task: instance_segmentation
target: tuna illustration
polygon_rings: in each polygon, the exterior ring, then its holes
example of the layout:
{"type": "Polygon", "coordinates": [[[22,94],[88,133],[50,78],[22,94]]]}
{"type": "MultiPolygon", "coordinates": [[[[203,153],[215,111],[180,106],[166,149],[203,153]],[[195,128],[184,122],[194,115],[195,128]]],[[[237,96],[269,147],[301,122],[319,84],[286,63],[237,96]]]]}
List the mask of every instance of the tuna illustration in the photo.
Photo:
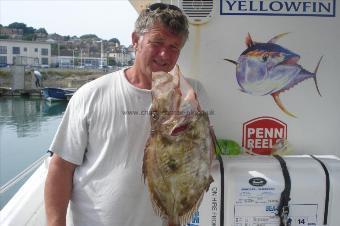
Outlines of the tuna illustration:
{"type": "Polygon", "coordinates": [[[164,72],[159,72],[153,73],[152,82],[151,133],[146,145],[143,162],[143,172],[148,188],[153,206],[156,213],[165,220],[168,226],[177,226],[185,224],[190,220],[193,214],[197,209],[204,194],[209,188],[210,184],[213,180],[210,174],[211,164],[214,150],[215,150],[213,133],[209,121],[208,115],[201,110],[196,94],[191,86],[180,74],[178,67],[177,65],[174,75],[164,72]]]}
{"type": "Polygon", "coordinates": [[[291,88],[301,82],[309,78],[313,78],[318,93],[321,96],[318,86],[316,76],[322,57],[320,58],[314,71],[315,72],[309,72],[297,63],[301,57],[297,54],[277,44],[276,45],[277,40],[288,33],[279,34],[271,39],[266,43],[259,43],[253,41],[249,33],[248,34],[245,41],[248,48],[241,54],[237,61],[226,59],[224,59],[236,65],[236,75],[237,81],[241,89],[241,91],[252,95],[271,95],[280,109],[289,116],[296,117],[295,115],[286,110],[281,101],[279,95],[283,92],[291,88]]]}

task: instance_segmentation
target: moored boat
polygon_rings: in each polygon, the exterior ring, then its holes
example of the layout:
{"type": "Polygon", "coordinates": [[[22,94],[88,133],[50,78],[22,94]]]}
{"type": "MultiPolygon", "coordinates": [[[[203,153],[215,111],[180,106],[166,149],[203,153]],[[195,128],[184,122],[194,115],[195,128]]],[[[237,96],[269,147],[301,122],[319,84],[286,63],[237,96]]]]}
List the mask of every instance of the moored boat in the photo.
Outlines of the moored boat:
{"type": "Polygon", "coordinates": [[[76,88],[58,88],[46,87],[41,90],[42,97],[49,101],[67,100],[70,99],[70,98],[76,90],[76,88]]]}

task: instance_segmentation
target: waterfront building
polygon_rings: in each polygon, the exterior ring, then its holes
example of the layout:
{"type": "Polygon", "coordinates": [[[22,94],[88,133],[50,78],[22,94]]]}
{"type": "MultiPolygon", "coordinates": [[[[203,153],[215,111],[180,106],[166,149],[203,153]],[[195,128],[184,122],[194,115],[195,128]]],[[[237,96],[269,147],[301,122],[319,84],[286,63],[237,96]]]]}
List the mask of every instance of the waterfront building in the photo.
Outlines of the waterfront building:
{"type": "Polygon", "coordinates": [[[102,58],[98,57],[94,57],[74,56],[52,56],[51,59],[51,63],[52,67],[69,68],[97,68],[106,67],[107,65],[107,58],[105,57],[102,58]]]}
{"type": "Polygon", "coordinates": [[[12,65],[16,64],[19,65],[36,66],[49,67],[51,63],[51,44],[46,42],[29,41],[17,40],[0,40],[0,66],[12,65]]]}
{"type": "Polygon", "coordinates": [[[130,65],[131,63],[134,59],[134,49],[129,47],[130,48],[123,47],[123,46],[119,48],[114,50],[113,52],[108,53],[108,57],[114,59],[116,63],[122,66],[130,65]]]}

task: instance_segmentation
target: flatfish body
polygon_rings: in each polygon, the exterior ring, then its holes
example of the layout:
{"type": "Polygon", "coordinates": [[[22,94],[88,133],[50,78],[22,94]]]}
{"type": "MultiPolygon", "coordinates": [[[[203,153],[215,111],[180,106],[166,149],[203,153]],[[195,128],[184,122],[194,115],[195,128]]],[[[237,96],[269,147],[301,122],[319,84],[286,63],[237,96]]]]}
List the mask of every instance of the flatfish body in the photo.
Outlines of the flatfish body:
{"type": "Polygon", "coordinates": [[[208,189],[210,184],[213,180],[210,174],[211,162],[214,151],[213,133],[209,121],[208,115],[204,112],[201,109],[193,89],[180,73],[177,65],[174,71],[174,75],[164,72],[159,72],[153,73],[152,84],[151,129],[151,133],[146,145],[143,162],[143,173],[147,183],[154,210],[166,221],[168,225],[182,225],[188,222],[200,203],[204,194],[208,189]]]}

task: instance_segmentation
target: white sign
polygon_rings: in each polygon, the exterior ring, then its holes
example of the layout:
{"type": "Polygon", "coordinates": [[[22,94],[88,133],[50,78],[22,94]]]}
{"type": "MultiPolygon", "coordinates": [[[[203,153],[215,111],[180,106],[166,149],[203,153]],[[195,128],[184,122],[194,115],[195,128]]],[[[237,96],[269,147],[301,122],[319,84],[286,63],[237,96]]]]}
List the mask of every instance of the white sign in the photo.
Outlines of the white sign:
{"type": "Polygon", "coordinates": [[[220,0],[220,11],[221,15],[273,15],[296,16],[316,16],[331,17],[335,17],[335,0],[302,0],[300,1],[292,0],[231,0],[220,0]]]}

